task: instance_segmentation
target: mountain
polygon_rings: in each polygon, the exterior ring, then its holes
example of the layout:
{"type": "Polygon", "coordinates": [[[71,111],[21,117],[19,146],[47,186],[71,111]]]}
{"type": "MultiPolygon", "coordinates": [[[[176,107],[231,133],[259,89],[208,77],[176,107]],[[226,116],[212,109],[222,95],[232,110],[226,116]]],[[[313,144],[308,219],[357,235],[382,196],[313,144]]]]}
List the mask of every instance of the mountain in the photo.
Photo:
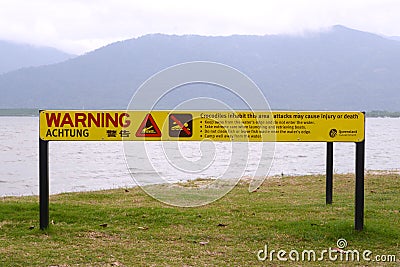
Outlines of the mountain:
{"type": "Polygon", "coordinates": [[[34,46],[26,44],[21,44],[5,41],[0,40],[0,74],[3,73],[8,72],[22,68],[29,67],[52,64],[64,61],[75,56],[63,52],[53,48],[46,47],[42,47],[34,46]]]}
{"type": "Polygon", "coordinates": [[[400,36],[390,36],[386,38],[397,41],[400,41],[400,36]]]}
{"type": "MultiPolygon", "coordinates": [[[[132,95],[139,86],[152,75],[169,66],[188,61],[214,61],[229,65],[241,71],[251,78],[259,86],[274,109],[309,110],[378,110],[399,111],[400,87],[400,42],[384,38],[375,34],[354,30],[339,25],[327,31],[310,33],[300,36],[280,35],[211,37],[191,35],[182,36],[154,34],[115,43],[86,54],[61,63],[20,70],[0,75],[0,89],[2,93],[0,100],[0,108],[80,108],[93,109],[102,108],[115,109],[126,108],[132,95]]],[[[224,90],[198,85],[176,89],[160,107],[170,108],[186,99],[201,96],[219,97],[224,101],[233,97],[224,90]]],[[[242,108],[240,101],[233,101],[234,108],[242,108]]]]}

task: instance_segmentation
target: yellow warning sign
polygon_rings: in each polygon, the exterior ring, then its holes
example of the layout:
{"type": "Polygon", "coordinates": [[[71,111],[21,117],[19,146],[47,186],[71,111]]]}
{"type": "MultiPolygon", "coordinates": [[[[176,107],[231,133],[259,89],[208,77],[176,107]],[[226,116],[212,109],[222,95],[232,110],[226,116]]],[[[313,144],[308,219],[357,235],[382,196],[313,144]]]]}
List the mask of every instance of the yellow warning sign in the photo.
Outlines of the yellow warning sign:
{"type": "Polygon", "coordinates": [[[360,112],[334,112],[314,111],[310,112],[280,111],[265,112],[261,111],[161,111],[107,111],[103,110],[89,111],[67,111],[48,110],[40,112],[40,138],[44,140],[70,140],[119,141],[123,140],[136,141],[144,140],[149,141],[195,141],[210,140],[215,141],[268,142],[274,141],[283,142],[359,142],[364,140],[364,114],[360,112]]]}

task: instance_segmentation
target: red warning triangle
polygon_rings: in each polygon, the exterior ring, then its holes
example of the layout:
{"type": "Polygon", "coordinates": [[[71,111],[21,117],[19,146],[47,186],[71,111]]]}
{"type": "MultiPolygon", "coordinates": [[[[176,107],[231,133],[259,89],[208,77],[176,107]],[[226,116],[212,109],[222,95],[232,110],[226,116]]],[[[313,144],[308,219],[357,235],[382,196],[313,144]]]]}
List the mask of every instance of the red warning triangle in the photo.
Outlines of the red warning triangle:
{"type": "Polygon", "coordinates": [[[151,114],[147,114],[136,133],[136,137],[161,137],[161,132],[154,120],[151,114]]]}

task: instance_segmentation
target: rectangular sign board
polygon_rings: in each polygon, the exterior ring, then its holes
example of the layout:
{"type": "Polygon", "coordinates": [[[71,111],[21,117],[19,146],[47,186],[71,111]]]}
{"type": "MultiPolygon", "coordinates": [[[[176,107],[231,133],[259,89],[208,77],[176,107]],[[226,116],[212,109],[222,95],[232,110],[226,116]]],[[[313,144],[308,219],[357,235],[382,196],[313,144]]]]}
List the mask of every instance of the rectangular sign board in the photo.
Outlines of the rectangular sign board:
{"type": "Polygon", "coordinates": [[[150,141],[197,141],[210,140],[214,141],[263,142],[351,142],[360,142],[364,140],[364,114],[360,112],[290,111],[174,111],[126,111],[104,110],[75,110],[71,111],[63,110],[45,110],[40,112],[40,139],[51,141],[150,141]]]}

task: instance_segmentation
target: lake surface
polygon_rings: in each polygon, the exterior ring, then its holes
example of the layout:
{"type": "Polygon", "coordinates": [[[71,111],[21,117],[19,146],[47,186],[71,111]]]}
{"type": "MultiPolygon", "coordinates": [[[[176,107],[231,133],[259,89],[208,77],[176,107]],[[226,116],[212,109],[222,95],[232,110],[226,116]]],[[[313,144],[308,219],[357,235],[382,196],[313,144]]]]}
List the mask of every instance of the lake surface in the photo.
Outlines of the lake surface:
{"type": "MultiPolygon", "coordinates": [[[[122,142],[50,142],[49,150],[50,164],[50,194],[64,192],[130,187],[137,185],[128,170],[122,142]]],[[[38,195],[38,117],[0,117],[0,196],[38,195]]],[[[366,170],[400,170],[400,118],[367,118],[366,125],[366,170]]],[[[268,176],[283,175],[325,174],[326,143],[276,143],[275,155],[273,163],[268,176]]],[[[214,150],[215,155],[210,166],[200,173],[193,173],[182,176],[182,172],[171,171],[169,162],[160,157],[163,153],[163,142],[149,142],[146,146],[148,154],[129,154],[130,159],[137,163],[135,168],[130,167],[134,175],[147,175],[151,182],[151,177],[154,173],[141,168],[142,162],[149,156],[157,167],[158,171],[170,181],[177,181],[205,177],[217,177],[227,169],[227,162],[224,157],[230,153],[231,149],[230,143],[217,143],[210,145],[206,144],[205,150],[214,150]]],[[[334,173],[354,173],[355,151],[355,143],[334,143],[334,173]]],[[[200,153],[204,153],[201,142],[180,142],[174,145],[168,145],[167,149],[175,151],[175,155],[182,154],[186,160],[202,158],[200,153]]],[[[256,156],[260,144],[252,143],[249,147],[249,162],[244,171],[238,169],[238,176],[252,175],[259,164],[251,161],[252,153],[256,156]]],[[[235,149],[241,149],[240,145],[247,146],[247,144],[240,144],[235,149]]]]}

